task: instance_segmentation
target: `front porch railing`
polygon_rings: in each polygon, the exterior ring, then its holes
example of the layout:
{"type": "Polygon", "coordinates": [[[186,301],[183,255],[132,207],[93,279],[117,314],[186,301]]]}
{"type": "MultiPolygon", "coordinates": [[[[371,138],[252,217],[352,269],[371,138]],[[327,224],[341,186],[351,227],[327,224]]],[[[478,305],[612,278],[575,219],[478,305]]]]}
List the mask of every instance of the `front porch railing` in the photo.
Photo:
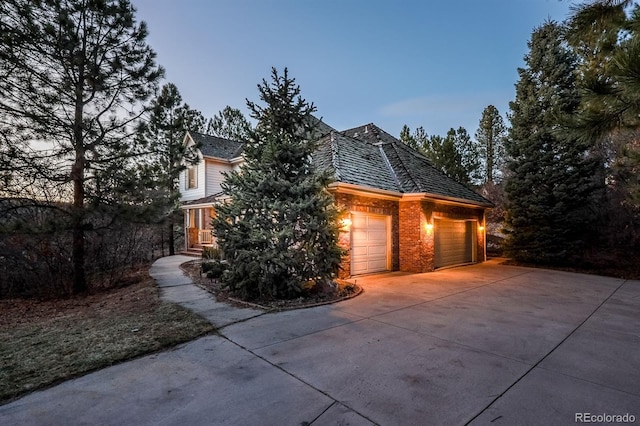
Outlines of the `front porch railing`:
{"type": "Polygon", "coordinates": [[[199,244],[213,244],[213,239],[212,230],[210,229],[200,229],[198,233],[199,244]]]}

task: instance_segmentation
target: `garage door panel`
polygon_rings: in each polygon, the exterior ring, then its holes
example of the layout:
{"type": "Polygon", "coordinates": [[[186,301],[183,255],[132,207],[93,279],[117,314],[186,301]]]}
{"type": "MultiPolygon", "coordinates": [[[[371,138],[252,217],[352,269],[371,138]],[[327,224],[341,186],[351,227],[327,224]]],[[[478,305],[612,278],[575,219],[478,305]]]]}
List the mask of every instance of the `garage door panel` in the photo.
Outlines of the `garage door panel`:
{"type": "Polygon", "coordinates": [[[353,228],[362,229],[366,229],[368,220],[366,216],[362,215],[353,215],[352,220],[352,226],[353,228]]]}
{"type": "Polygon", "coordinates": [[[387,220],[383,218],[371,218],[371,216],[367,222],[367,228],[371,231],[376,231],[374,230],[382,231],[386,231],[387,225],[387,220]]]}
{"type": "Polygon", "coordinates": [[[386,270],[387,264],[386,259],[380,259],[378,260],[370,260],[368,263],[368,269],[372,270],[373,269],[380,271],[381,270],[386,270]]]}
{"type": "Polygon", "coordinates": [[[368,231],[352,230],[352,235],[355,247],[356,246],[366,246],[368,239],[368,231]]]}
{"type": "Polygon", "coordinates": [[[367,246],[357,246],[352,248],[352,256],[357,258],[358,257],[363,256],[367,256],[368,252],[368,250],[367,246]]]}
{"type": "Polygon", "coordinates": [[[387,249],[386,247],[386,243],[385,241],[385,246],[370,246],[368,251],[368,255],[375,256],[381,256],[386,260],[387,249]]]}
{"type": "Polygon", "coordinates": [[[352,265],[352,274],[355,275],[361,274],[366,272],[368,268],[368,262],[360,262],[354,261],[352,265]]]}
{"type": "Polygon", "coordinates": [[[352,269],[351,273],[354,275],[384,271],[388,269],[388,217],[363,214],[353,214],[351,234],[352,242],[352,269]]]}
{"type": "Polygon", "coordinates": [[[369,231],[367,235],[367,240],[370,242],[381,242],[379,243],[385,242],[386,244],[386,231],[377,231],[373,232],[369,231]]]}
{"type": "Polygon", "coordinates": [[[474,221],[457,221],[442,219],[435,219],[435,255],[434,264],[435,268],[473,262],[474,258],[475,231],[474,221]]]}

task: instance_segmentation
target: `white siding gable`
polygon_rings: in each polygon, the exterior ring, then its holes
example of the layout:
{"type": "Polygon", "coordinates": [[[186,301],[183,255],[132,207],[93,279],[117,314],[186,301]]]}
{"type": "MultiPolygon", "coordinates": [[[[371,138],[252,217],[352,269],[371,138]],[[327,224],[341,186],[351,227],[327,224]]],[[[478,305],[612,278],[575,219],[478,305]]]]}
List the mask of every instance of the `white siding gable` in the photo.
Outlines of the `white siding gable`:
{"type": "Polygon", "coordinates": [[[209,159],[205,159],[206,171],[206,196],[213,195],[222,192],[221,184],[224,179],[223,173],[233,170],[232,164],[220,162],[209,159]]]}
{"type": "MultiPolygon", "coordinates": [[[[196,169],[196,188],[188,188],[187,183],[187,168],[179,173],[179,181],[180,201],[186,201],[195,200],[205,196],[206,181],[205,176],[205,162],[202,154],[198,151],[198,155],[200,159],[199,163],[194,166],[196,169]]],[[[184,143],[188,146],[193,146],[194,142],[188,134],[185,137],[184,143]]]]}
{"type": "Polygon", "coordinates": [[[188,201],[198,199],[206,196],[205,162],[203,158],[196,166],[195,164],[197,175],[196,184],[196,188],[187,188],[187,169],[183,170],[180,174],[179,185],[182,201],[188,201]]]}

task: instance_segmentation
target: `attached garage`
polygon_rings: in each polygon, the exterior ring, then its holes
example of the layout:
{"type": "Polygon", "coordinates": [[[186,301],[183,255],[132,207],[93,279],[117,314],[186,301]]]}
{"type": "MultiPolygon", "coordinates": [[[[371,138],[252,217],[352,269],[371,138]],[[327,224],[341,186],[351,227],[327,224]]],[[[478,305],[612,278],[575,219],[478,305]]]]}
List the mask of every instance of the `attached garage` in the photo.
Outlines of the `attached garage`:
{"type": "Polygon", "coordinates": [[[434,219],[434,267],[437,268],[464,264],[475,262],[477,257],[476,247],[477,237],[477,221],[473,220],[462,220],[434,219]]]}
{"type": "Polygon", "coordinates": [[[377,215],[358,213],[353,213],[351,216],[352,223],[351,228],[351,275],[357,275],[385,271],[390,270],[390,228],[391,220],[390,216],[377,215]]]}

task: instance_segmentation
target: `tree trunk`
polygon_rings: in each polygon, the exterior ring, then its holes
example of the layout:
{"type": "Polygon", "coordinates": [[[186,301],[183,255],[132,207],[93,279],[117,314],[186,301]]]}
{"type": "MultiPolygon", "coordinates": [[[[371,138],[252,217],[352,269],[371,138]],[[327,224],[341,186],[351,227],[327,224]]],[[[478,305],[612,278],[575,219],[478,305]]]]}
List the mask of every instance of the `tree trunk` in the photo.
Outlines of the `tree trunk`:
{"type": "Polygon", "coordinates": [[[169,219],[168,224],[168,230],[169,232],[168,237],[169,255],[175,255],[175,248],[174,227],[174,223],[173,216],[172,218],[173,212],[169,219]]]}
{"type": "Polygon", "coordinates": [[[83,124],[83,110],[84,104],[83,97],[84,73],[84,65],[80,64],[78,68],[78,78],[75,87],[75,104],[73,134],[75,154],[75,159],[71,171],[71,179],[73,183],[72,227],[73,239],[72,245],[73,267],[73,293],[75,294],[87,292],[88,288],[86,280],[85,261],[85,208],[84,204],[85,194],[85,189],[84,184],[86,155],[84,143],[83,124]]]}
{"type": "Polygon", "coordinates": [[[74,191],[72,211],[73,216],[72,227],[73,238],[72,243],[73,271],[73,294],[85,293],[88,289],[86,281],[85,264],[85,241],[84,218],[84,184],[83,180],[84,176],[84,153],[81,149],[81,152],[76,151],[76,160],[72,167],[71,175],[73,183],[74,191]]]}

